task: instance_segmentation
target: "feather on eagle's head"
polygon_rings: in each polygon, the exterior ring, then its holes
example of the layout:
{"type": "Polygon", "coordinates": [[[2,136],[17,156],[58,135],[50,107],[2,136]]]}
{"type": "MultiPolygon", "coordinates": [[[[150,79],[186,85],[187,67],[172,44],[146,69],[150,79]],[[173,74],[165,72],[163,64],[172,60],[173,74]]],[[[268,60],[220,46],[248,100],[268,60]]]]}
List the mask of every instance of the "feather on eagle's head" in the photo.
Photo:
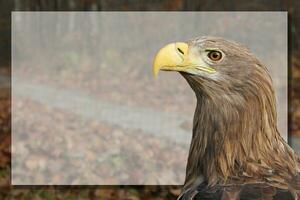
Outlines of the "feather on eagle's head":
{"type": "Polygon", "coordinates": [[[167,45],[158,52],[154,60],[153,71],[156,76],[159,70],[180,72],[195,92],[197,99],[197,105],[194,117],[193,134],[187,166],[185,188],[190,188],[196,186],[200,176],[211,186],[218,184],[235,183],[266,182],[270,185],[283,189],[291,188],[291,181],[300,170],[298,157],[282,138],[277,131],[275,97],[271,78],[266,67],[243,45],[216,37],[200,37],[186,43],[180,42],[167,45]]]}

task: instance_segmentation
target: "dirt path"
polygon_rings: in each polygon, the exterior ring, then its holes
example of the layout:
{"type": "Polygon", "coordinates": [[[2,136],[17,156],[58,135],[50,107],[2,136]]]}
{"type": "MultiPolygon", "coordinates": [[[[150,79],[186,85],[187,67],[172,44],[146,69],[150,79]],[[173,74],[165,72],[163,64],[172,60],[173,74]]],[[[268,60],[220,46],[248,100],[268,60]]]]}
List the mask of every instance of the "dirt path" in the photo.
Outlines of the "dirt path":
{"type": "Polygon", "coordinates": [[[150,108],[140,107],[130,107],[104,101],[88,95],[81,91],[57,89],[47,85],[35,84],[29,83],[29,81],[14,79],[13,83],[15,87],[13,88],[12,97],[15,98],[27,98],[33,100],[51,107],[62,109],[80,116],[85,119],[99,120],[108,124],[114,125],[131,130],[140,130],[144,133],[152,134],[158,137],[168,138],[178,143],[185,144],[189,144],[192,130],[186,130],[181,127],[183,124],[193,120],[185,117],[158,111],[150,108]]]}

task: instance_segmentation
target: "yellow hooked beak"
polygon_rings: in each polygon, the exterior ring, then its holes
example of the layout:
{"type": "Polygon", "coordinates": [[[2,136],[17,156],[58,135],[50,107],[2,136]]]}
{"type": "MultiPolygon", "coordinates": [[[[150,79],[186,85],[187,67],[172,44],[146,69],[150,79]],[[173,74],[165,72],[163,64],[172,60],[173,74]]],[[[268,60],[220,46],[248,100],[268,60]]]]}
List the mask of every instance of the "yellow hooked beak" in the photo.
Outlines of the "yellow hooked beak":
{"type": "Polygon", "coordinates": [[[186,72],[192,74],[197,74],[197,72],[202,71],[208,72],[211,73],[215,72],[215,70],[207,65],[201,58],[198,53],[198,52],[194,50],[190,50],[188,44],[186,43],[180,42],[176,42],[178,43],[172,43],[165,46],[159,50],[154,59],[153,66],[153,73],[155,77],[156,77],[159,71],[159,70],[172,71],[186,72]]]}

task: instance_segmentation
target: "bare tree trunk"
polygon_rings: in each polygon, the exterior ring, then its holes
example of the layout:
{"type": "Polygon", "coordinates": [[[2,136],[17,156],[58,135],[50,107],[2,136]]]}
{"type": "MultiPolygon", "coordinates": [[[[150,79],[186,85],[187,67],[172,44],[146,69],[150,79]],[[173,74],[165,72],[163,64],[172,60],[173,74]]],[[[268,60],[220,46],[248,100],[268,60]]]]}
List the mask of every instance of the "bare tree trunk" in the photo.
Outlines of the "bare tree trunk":
{"type": "Polygon", "coordinates": [[[0,57],[1,62],[1,66],[3,66],[3,64],[9,64],[10,62],[11,54],[10,56],[11,48],[11,36],[10,32],[11,28],[11,10],[13,10],[14,4],[14,2],[12,1],[0,0],[0,18],[1,22],[0,31],[1,36],[0,41],[0,51],[1,59],[0,57]]]}

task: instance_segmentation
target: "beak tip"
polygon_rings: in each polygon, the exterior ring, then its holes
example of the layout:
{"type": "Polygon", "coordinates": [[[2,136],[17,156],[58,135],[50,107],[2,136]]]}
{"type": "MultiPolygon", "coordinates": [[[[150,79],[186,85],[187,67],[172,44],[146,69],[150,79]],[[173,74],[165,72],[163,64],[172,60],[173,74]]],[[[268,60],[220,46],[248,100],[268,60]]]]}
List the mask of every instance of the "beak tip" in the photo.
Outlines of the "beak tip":
{"type": "Polygon", "coordinates": [[[153,69],[153,76],[155,79],[159,76],[158,75],[159,70],[153,69]]]}

